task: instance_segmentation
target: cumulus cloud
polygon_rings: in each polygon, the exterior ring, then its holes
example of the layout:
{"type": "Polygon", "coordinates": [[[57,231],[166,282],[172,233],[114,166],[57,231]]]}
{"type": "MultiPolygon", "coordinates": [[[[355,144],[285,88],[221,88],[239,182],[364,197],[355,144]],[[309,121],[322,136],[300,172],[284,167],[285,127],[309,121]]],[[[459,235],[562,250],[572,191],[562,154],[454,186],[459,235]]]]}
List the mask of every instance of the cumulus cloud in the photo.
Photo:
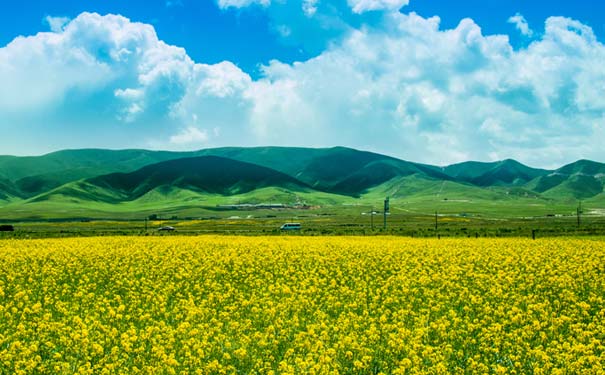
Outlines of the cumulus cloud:
{"type": "Polygon", "coordinates": [[[180,146],[188,146],[201,147],[208,139],[208,135],[205,130],[201,130],[195,127],[191,126],[184,129],[180,132],[170,137],[170,143],[180,146]]]}
{"type": "Polygon", "coordinates": [[[311,17],[316,14],[316,13],[318,9],[317,7],[319,0],[303,0],[302,8],[304,13],[306,16],[311,17]]]}
{"type": "Polygon", "coordinates": [[[347,0],[349,5],[352,9],[354,13],[360,14],[368,11],[387,10],[391,11],[400,9],[404,6],[409,4],[409,0],[347,0]]]}
{"type": "Polygon", "coordinates": [[[262,10],[268,21],[269,28],[284,44],[293,46],[304,51],[306,55],[315,55],[321,53],[326,47],[351,29],[350,18],[355,16],[346,0],[323,1],[319,0],[290,0],[286,1],[280,0],[275,1],[267,0],[215,0],[218,7],[226,11],[245,12],[262,10]]]}
{"type": "Polygon", "coordinates": [[[516,14],[508,19],[508,23],[515,25],[516,29],[520,31],[522,35],[529,37],[533,36],[534,33],[532,29],[530,28],[528,23],[524,16],[519,13],[516,14]]]}
{"type": "MultiPolygon", "coordinates": [[[[404,6],[409,4],[409,0],[346,0],[348,5],[353,12],[359,14],[369,11],[385,11],[399,10],[404,6]]],[[[266,7],[272,5],[271,0],[217,0],[218,6],[223,9],[230,8],[244,8],[253,5],[259,5],[266,7]]],[[[291,3],[297,4],[301,3],[303,12],[308,16],[313,16],[317,11],[320,0],[302,0],[302,4],[300,1],[292,1],[291,3]]],[[[339,6],[338,1],[336,1],[331,6],[339,6]]],[[[276,2],[284,5],[287,2],[276,2]]]]}
{"type": "Polygon", "coordinates": [[[294,136],[321,144],[338,143],[387,152],[415,160],[437,163],[474,159],[486,160],[496,156],[517,158],[534,165],[544,165],[546,159],[555,164],[588,155],[598,159],[604,157],[591,140],[596,130],[604,126],[605,103],[598,93],[605,88],[605,67],[598,62],[605,57],[605,49],[589,27],[571,19],[556,17],[547,19],[544,38],[519,51],[513,50],[506,36],[485,36],[478,25],[469,19],[464,20],[453,30],[440,30],[438,18],[425,19],[417,15],[394,14],[379,28],[360,29],[350,34],[343,42],[311,60],[290,65],[274,62],[265,68],[265,79],[253,85],[251,123],[260,136],[274,142],[294,136]]]}
{"type": "MultiPolygon", "coordinates": [[[[190,59],[184,49],[169,45],[158,39],[153,26],[131,21],[124,17],[113,15],[102,16],[94,13],[83,13],[55,32],[41,33],[28,37],[18,37],[0,50],[0,126],[20,127],[23,135],[28,127],[36,135],[56,138],[63,134],[65,139],[87,127],[95,130],[85,133],[96,136],[89,141],[103,142],[96,145],[107,147],[142,147],[152,143],[148,137],[168,138],[189,118],[179,117],[190,115],[178,110],[192,95],[197,99],[196,106],[210,110],[216,101],[224,101],[246,85],[250,78],[231,63],[224,63],[213,65],[197,64],[190,59]]],[[[63,143],[63,147],[81,147],[85,145],[63,143]]]]}
{"type": "Polygon", "coordinates": [[[220,9],[234,9],[240,12],[246,12],[248,7],[256,11],[261,8],[268,20],[270,29],[280,38],[282,43],[290,46],[294,46],[304,52],[305,57],[317,55],[324,51],[329,45],[339,41],[350,32],[363,25],[374,26],[381,22],[383,16],[396,11],[409,4],[409,0],[286,0],[215,0],[220,9]]]}
{"type": "Polygon", "coordinates": [[[63,31],[63,27],[70,21],[70,18],[66,17],[58,17],[46,16],[45,19],[46,22],[49,26],[51,31],[57,33],[63,31]]]}
{"type": "Polygon", "coordinates": [[[247,7],[252,5],[256,5],[267,6],[271,4],[271,0],[218,0],[217,3],[219,7],[223,9],[230,8],[240,8],[247,7]]]}
{"type": "Polygon", "coordinates": [[[605,132],[605,48],[589,27],[569,18],[555,17],[547,19],[544,34],[521,50],[513,50],[506,35],[484,35],[479,25],[467,18],[453,29],[441,29],[439,18],[389,12],[376,24],[353,28],[315,58],[291,64],[275,61],[262,68],[261,78],[253,79],[230,61],[213,64],[192,61],[183,49],[161,42],[152,26],[133,22],[123,17],[85,13],[65,25],[60,31],[18,38],[0,50],[0,128],[8,137],[3,152],[21,141],[10,139],[9,127],[44,139],[44,143],[62,147],[127,147],[184,148],[231,145],[278,145],[321,146],[343,145],[382,152],[417,161],[441,164],[470,159],[483,160],[512,157],[536,166],[552,166],[583,157],[604,160],[605,152],[594,143],[605,132]],[[67,142],[78,134],[76,145],[67,142]]]}

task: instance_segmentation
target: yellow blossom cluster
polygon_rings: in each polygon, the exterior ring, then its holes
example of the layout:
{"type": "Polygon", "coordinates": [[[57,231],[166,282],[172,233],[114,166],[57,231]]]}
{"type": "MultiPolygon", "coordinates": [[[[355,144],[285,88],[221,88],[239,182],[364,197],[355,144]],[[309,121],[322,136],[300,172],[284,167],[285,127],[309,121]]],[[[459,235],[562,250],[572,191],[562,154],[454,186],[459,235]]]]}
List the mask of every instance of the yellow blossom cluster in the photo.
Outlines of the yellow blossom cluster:
{"type": "Polygon", "coordinates": [[[0,241],[0,374],[471,374],[603,374],[605,363],[605,242],[601,240],[549,239],[534,241],[519,239],[461,239],[441,240],[382,237],[184,237],[120,237],[0,241]]]}

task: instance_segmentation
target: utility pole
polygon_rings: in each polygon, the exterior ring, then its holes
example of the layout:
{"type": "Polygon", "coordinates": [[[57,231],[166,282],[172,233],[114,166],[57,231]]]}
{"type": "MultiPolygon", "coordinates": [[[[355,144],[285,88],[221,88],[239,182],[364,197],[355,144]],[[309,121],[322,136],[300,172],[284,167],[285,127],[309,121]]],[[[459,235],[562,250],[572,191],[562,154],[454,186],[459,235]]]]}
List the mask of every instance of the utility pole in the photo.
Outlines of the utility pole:
{"type": "Polygon", "coordinates": [[[435,230],[436,234],[438,230],[438,213],[439,212],[435,211],[435,230]]]}
{"type": "Polygon", "coordinates": [[[581,214],[583,213],[582,210],[582,203],[583,202],[579,201],[579,204],[577,208],[577,224],[578,228],[580,227],[581,223],[581,214]]]}
{"type": "Polygon", "coordinates": [[[370,213],[371,221],[371,228],[373,232],[374,230],[374,222],[373,218],[374,214],[374,208],[373,205],[370,213]]]}
{"type": "Polygon", "coordinates": [[[389,197],[386,197],[385,201],[384,201],[383,220],[383,229],[386,230],[387,228],[387,214],[389,213],[390,207],[389,201],[389,197]]]}

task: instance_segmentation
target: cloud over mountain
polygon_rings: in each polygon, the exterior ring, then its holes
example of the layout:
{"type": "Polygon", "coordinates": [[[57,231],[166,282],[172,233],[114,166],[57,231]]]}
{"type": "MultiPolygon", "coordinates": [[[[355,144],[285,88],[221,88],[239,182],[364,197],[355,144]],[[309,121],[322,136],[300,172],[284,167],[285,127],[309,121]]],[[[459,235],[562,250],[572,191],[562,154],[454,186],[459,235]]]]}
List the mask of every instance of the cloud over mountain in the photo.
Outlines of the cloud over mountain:
{"type": "MultiPolygon", "coordinates": [[[[533,165],[546,167],[580,158],[605,159],[605,151],[595,146],[595,140],[605,138],[605,48],[589,27],[569,18],[553,17],[546,20],[544,32],[526,48],[514,50],[505,35],[484,35],[479,25],[467,18],[454,29],[441,30],[439,19],[386,10],[375,20],[342,27],[347,31],[313,59],[290,64],[274,61],[262,68],[262,77],[254,79],[230,61],[213,64],[193,61],[184,49],[162,42],[151,25],[134,22],[122,16],[84,13],[52,31],[17,38],[0,50],[0,130],[19,129],[20,134],[30,134],[30,141],[8,131],[5,153],[19,153],[7,145],[17,144],[20,149],[42,144],[56,148],[89,146],[170,148],[190,142],[192,147],[228,145],[278,144],[282,145],[325,146],[338,144],[380,151],[423,162],[444,163],[470,159],[494,160],[512,157],[533,165]],[[77,135],[77,144],[69,143],[77,135]]],[[[306,2],[307,10],[299,8],[300,16],[325,19],[324,2],[306,2]]],[[[358,5],[360,13],[379,3],[390,9],[405,5],[405,1],[349,1],[358,5]]],[[[246,5],[251,1],[223,3],[246,5]]]]}

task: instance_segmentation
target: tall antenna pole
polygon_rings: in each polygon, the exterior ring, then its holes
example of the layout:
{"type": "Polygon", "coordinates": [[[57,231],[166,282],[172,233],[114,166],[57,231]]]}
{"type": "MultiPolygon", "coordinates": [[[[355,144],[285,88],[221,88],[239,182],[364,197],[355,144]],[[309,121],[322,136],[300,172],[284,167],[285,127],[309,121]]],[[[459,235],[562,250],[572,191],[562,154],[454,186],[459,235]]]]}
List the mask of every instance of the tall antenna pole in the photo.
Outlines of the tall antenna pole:
{"type": "Polygon", "coordinates": [[[383,227],[385,231],[387,228],[387,215],[390,209],[389,198],[387,196],[384,202],[383,219],[383,227]]]}

